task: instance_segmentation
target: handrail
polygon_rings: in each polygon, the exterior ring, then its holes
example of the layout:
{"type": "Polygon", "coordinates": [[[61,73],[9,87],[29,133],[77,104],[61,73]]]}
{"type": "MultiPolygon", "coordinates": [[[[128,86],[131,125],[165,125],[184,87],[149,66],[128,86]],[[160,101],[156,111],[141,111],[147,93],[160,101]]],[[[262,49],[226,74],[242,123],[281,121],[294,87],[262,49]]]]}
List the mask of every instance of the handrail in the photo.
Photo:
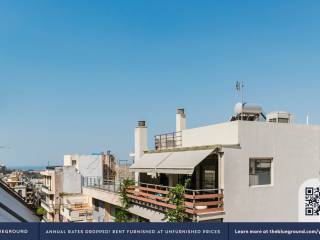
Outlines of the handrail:
{"type": "MultiPolygon", "coordinates": [[[[214,191],[223,190],[221,189],[216,188],[214,189],[190,189],[186,188],[185,190],[187,191],[196,192],[205,192],[214,191]]],[[[157,187],[161,187],[171,189],[174,187],[168,186],[155,184],[140,182],[139,183],[138,185],[148,185],[157,187]]]]}
{"type": "MultiPolygon", "coordinates": [[[[224,212],[223,203],[223,189],[201,189],[195,190],[191,189],[187,189],[185,195],[185,202],[186,212],[193,218],[200,214],[204,214],[220,212],[224,212]]],[[[167,195],[172,187],[160,185],[144,183],[139,183],[138,185],[131,188],[127,190],[128,196],[134,204],[145,205],[146,207],[158,209],[160,211],[164,211],[164,209],[172,209],[176,207],[172,204],[168,203],[168,199],[167,195]]]]}
{"type": "Polygon", "coordinates": [[[157,150],[173,148],[182,146],[182,132],[180,131],[178,132],[173,132],[157,135],[154,136],[154,141],[156,151],[157,150]]]}

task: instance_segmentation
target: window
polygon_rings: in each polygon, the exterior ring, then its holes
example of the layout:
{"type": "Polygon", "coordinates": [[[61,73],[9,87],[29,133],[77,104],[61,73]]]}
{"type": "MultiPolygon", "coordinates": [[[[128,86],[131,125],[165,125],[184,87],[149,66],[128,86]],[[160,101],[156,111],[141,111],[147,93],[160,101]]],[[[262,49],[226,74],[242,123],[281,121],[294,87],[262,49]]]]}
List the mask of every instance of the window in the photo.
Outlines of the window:
{"type": "Polygon", "coordinates": [[[72,166],[75,166],[77,162],[76,160],[72,160],[72,166]]]}
{"type": "Polygon", "coordinates": [[[204,169],[202,175],[203,173],[203,181],[202,185],[204,189],[214,189],[215,187],[215,181],[216,181],[215,177],[216,173],[215,175],[215,170],[211,169],[204,169]]]}
{"type": "Polygon", "coordinates": [[[267,185],[271,184],[271,169],[272,159],[250,159],[249,162],[249,186],[263,185],[267,185]]]}

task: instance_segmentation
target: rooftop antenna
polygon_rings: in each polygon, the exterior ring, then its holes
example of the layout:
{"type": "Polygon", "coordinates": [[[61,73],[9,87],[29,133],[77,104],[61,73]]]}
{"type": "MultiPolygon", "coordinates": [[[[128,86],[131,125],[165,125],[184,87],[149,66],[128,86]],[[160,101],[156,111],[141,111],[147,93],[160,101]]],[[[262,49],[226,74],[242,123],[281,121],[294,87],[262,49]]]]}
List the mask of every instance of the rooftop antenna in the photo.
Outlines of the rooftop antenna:
{"type": "MultiPolygon", "coordinates": [[[[239,94],[240,92],[241,98],[241,102],[243,108],[244,102],[244,92],[243,88],[244,90],[244,85],[243,81],[239,82],[241,81],[237,81],[236,84],[236,90],[239,94]]],[[[241,112],[241,114],[241,120],[244,120],[242,119],[243,117],[241,112]]]]}

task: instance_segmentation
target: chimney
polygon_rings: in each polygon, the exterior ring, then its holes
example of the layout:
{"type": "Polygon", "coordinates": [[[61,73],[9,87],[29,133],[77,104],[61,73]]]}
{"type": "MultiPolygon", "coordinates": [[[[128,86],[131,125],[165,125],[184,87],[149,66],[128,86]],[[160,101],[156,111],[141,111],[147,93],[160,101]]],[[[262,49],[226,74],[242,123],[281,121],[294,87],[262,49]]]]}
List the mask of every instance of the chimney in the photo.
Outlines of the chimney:
{"type": "Polygon", "coordinates": [[[138,125],[135,129],[135,153],[134,160],[135,162],[141,158],[143,154],[143,152],[147,150],[149,148],[147,147],[148,143],[147,131],[146,122],[144,121],[138,121],[138,125]]]}
{"type": "Polygon", "coordinates": [[[183,108],[179,109],[177,109],[176,118],[176,132],[179,132],[185,129],[186,129],[186,116],[183,108]]]}

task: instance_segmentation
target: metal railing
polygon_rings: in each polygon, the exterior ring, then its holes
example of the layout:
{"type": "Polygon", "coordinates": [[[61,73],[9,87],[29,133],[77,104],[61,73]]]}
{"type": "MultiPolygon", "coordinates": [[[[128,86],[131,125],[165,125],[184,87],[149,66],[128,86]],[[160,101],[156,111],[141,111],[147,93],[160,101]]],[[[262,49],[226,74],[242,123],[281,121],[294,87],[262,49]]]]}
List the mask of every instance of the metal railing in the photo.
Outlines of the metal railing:
{"type": "Polygon", "coordinates": [[[115,181],[103,180],[102,178],[94,177],[88,177],[84,179],[84,187],[88,187],[95,188],[107,191],[116,193],[120,191],[120,186],[121,182],[119,181],[115,181]]]}
{"type": "Polygon", "coordinates": [[[182,133],[181,131],[179,132],[175,132],[158,135],[154,135],[155,150],[172,149],[172,148],[181,147],[182,145],[182,133]]]}

